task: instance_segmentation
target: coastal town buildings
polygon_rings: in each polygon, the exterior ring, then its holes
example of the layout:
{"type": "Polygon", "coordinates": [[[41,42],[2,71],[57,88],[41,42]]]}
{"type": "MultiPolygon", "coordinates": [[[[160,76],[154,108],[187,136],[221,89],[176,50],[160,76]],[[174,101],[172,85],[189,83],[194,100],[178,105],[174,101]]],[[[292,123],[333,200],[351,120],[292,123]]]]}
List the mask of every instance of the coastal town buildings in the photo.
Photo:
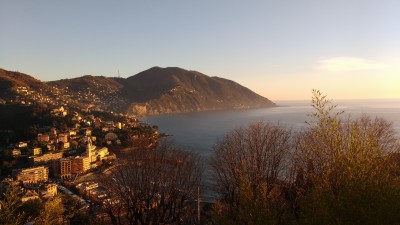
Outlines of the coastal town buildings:
{"type": "Polygon", "coordinates": [[[47,182],[49,177],[49,172],[48,168],[43,166],[38,166],[40,167],[36,167],[21,169],[16,169],[12,170],[12,175],[14,179],[23,183],[30,183],[47,182]]]}
{"type": "MultiPolygon", "coordinates": [[[[129,122],[133,119],[121,114],[117,116],[105,116],[101,114],[86,112],[76,108],[72,110],[68,104],[54,104],[35,94],[31,94],[32,98],[36,96],[42,100],[40,104],[21,98],[18,102],[25,102],[24,107],[32,107],[36,110],[40,110],[36,119],[30,128],[29,140],[25,137],[13,139],[9,138],[4,145],[0,146],[0,152],[4,157],[0,161],[2,165],[13,165],[12,169],[6,166],[0,170],[0,175],[4,178],[13,176],[12,182],[22,191],[20,196],[23,202],[40,198],[42,203],[57,195],[63,185],[68,188],[86,179],[93,179],[92,171],[97,175],[106,171],[111,166],[116,164],[109,162],[116,159],[116,152],[121,149],[127,147],[126,138],[121,135],[131,134],[131,132],[140,133],[143,129],[136,129],[140,123],[135,123],[136,128],[129,122]],[[28,161],[30,168],[25,168],[28,161]],[[55,110],[50,110],[55,106],[55,110]]],[[[106,189],[97,183],[87,183],[83,190],[89,197],[85,195],[78,198],[79,193],[73,193],[73,197],[83,202],[83,197],[100,202],[112,202],[116,201],[106,194],[106,189]]],[[[22,93],[29,93],[28,88],[22,88],[22,93]]],[[[58,94],[60,99],[66,95],[58,94]]],[[[85,207],[91,206],[88,201],[85,207]]]]}
{"type": "Polygon", "coordinates": [[[39,199],[39,194],[33,190],[25,190],[23,193],[22,198],[21,196],[21,201],[24,202],[31,200],[39,199]]]}
{"type": "Polygon", "coordinates": [[[62,158],[53,162],[53,168],[54,176],[63,179],[67,179],[71,178],[72,174],[72,160],[69,158],[62,158]]]}
{"type": "Polygon", "coordinates": [[[18,148],[26,148],[28,145],[28,143],[26,142],[19,142],[17,145],[18,148]]]}
{"type": "Polygon", "coordinates": [[[58,142],[65,142],[63,143],[68,142],[68,140],[69,134],[67,133],[61,133],[63,134],[58,134],[57,141],[58,142]]]}
{"type": "Polygon", "coordinates": [[[93,163],[97,161],[100,161],[109,154],[108,148],[107,147],[103,147],[97,148],[94,144],[93,146],[91,138],[87,137],[87,141],[86,152],[83,154],[84,156],[89,158],[91,163],[93,163]]]}
{"type": "Polygon", "coordinates": [[[80,174],[85,172],[90,169],[90,162],[91,164],[89,157],[75,156],[77,157],[73,157],[72,162],[72,171],[70,171],[74,174],[80,174]]]}
{"type": "Polygon", "coordinates": [[[39,133],[37,137],[37,140],[40,142],[48,142],[50,140],[50,136],[47,134],[45,134],[39,133]]]}
{"type": "Polygon", "coordinates": [[[12,154],[14,157],[22,155],[21,154],[21,150],[19,149],[13,149],[12,152],[12,154]]]}
{"type": "Polygon", "coordinates": [[[52,153],[44,154],[40,156],[34,156],[30,157],[31,162],[33,165],[37,165],[46,164],[53,162],[53,161],[61,159],[63,157],[63,153],[61,152],[57,152],[59,153],[52,153]]]}
{"type": "Polygon", "coordinates": [[[48,184],[44,184],[39,187],[39,196],[42,198],[50,198],[56,196],[58,192],[57,189],[57,185],[53,183],[46,183],[48,184]]]}
{"type": "Polygon", "coordinates": [[[35,148],[33,148],[32,152],[34,156],[41,155],[42,153],[42,149],[37,147],[35,148]]]}
{"type": "Polygon", "coordinates": [[[93,145],[90,137],[86,137],[87,144],[86,147],[86,151],[80,156],[72,156],[65,158],[61,158],[53,161],[53,166],[54,176],[63,179],[71,179],[72,175],[84,173],[85,172],[92,168],[97,168],[97,162],[102,160],[109,155],[108,148],[106,147],[102,147],[98,148],[94,145],[93,145]]]}

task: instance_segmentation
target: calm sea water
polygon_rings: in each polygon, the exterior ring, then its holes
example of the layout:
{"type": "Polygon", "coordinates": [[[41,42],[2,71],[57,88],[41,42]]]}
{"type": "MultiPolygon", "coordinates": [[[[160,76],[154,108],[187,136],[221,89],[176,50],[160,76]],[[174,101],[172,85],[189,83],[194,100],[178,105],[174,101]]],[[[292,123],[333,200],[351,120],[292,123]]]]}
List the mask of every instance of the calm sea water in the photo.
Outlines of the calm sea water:
{"type": "MultiPolygon", "coordinates": [[[[206,163],[212,153],[214,144],[223,137],[225,133],[239,127],[248,125],[251,123],[261,121],[279,123],[291,129],[295,132],[308,125],[304,122],[311,119],[307,115],[313,111],[309,101],[277,101],[276,103],[281,107],[246,110],[209,112],[201,112],[180,114],[156,116],[142,118],[142,121],[150,124],[159,126],[159,131],[168,134],[173,135],[172,138],[177,145],[187,148],[203,157],[206,163]]],[[[350,114],[354,118],[358,117],[364,113],[373,117],[381,117],[392,122],[400,137],[400,99],[393,99],[391,100],[342,100],[334,101],[338,110],[344,110],[346,114],[350,114]]],[[[211,179],[209,166],[206,166],[206,181],[211,179]]]]}
{"type": "MultiPolygon", "coordinates": [[[[310,105],[310,101],[277,101],[276,103],[281,107],[246,110],[189,113],[146,117],[142,118],[142,121],[159,126],[159,131],[168,134],[173,135],[172,139],[179,145],[191,149],[199,154],[203,156],[210,156],[212,153],[212,148],[218,139],[222,138],[225,133],[241,126],[246,126],[251,123],[261,121],[279,123],[296,131],[307,126],[304,122],[311,119],[306,115],[312,113],[313,109],[310,105]]],[[[343,110],[348,114],[355,118],[363,114],[369,115],[373,117],[382,117],[392,122],[396,130],[400,133],[400,98],[393,100],[348,100],[334,101],[338,110],[343,110]]]]}

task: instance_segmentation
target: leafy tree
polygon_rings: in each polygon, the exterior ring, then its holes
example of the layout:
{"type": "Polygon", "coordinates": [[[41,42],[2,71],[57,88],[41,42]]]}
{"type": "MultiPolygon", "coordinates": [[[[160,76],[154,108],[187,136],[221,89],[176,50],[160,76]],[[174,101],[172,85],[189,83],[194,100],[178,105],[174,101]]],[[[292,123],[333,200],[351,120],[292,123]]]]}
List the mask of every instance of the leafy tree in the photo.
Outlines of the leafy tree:
{"type": "Polygon", "coordinates": [[[1,193],[0,198],[0,224],[15,225],[19,225],[23,223],[24,212],[20,210],[22,204],[20,194],[21,196],[21,190],[14,182],[10,181],[5,181],[0,184],[1,193]]]}
{"type": "Polygon", "coordinates": [[[62,216],[63,210],[63,206],[60,197],[56,197],[54,198],[49,200],[44,203],[44,209],[41,211],[39,216],[35,218],[35,224],[42,225],[52,225],[63,224],[63,220],[62,216]]]}
{"type": "Polygon", "coordinates": [[[1,191],[0,202],[0,224],[11,225],[20,225],[24,224],[28,221],[34,221],[35,224],[42,225],[51,225],[62,224],[62,219],[63,209],[60,198],[56,197],[50,200],[44,202],[38,199],[32,200],[22,203],[21,197],[22,195],[22,190],[15,182],[6,180],[6,181],[1,182],[0,187],[1,191]]]}
{"type": "Polygon", "coordinates": [[[22,204],[21,209],[25,214],[24,221],[33,221],[33,219],[39,216],[44,207],[43,202],[42,200],[38,199],[34,199],[26,201],[22,204]]]}
{"type": "Polygon", "coordinates": [[[365,115],[357,119],[343,119],[332,103],[318,91],[313,90],[312,106],[316,109],[316,113],[312,114],[313,120],[309,122],[310,127],[301,134],[298,139],[294,165],[298,173],[297,186],[300,199],[300,223],[305,224],[397,224],[400,220],[400,196],[399,177],[395,176],[393,172],[396,166],[390,158],[391,154],[399,151],[399,145],[393,128],[389,122],[378,118],[372,119],[365,115]]]}
{"type": "MultiPolygon", "coordinates": [[[[81,207],[80,202],[76,199],[69,195],[65,194],[63,194],[62,196],[61,194],[64,211],[64,218],[69,220],[74,218],[77,217],[78,217],[79,219],[81,211],[83,214],[85,211],[82,212],[80,209],[81,207]]],[[[72,188],[69,189],[72,190],[72,188]]]]}

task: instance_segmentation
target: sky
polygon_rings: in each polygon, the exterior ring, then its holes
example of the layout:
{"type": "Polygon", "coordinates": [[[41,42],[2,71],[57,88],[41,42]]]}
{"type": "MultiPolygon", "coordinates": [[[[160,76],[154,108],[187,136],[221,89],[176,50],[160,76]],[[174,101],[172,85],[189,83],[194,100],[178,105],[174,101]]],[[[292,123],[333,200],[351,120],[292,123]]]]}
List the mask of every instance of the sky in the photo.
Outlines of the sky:
{"type": "Polygon", "coordinates": [[[365,99],[400,98],[400,1],[376,0],[268,0],[259,1],[215,0],[189,1],[180,0],[146,1],[72,0],[68,1],[38,0],[0,0],[0,68],[26,73],[43,81],[47,81],[89,75],[117,76],[128,77],[154,66],[166,67],[174,66],[232,80],[272,100],[293,100],[310,99],[312,89],[318,89],[333,99],[365,99]]]}

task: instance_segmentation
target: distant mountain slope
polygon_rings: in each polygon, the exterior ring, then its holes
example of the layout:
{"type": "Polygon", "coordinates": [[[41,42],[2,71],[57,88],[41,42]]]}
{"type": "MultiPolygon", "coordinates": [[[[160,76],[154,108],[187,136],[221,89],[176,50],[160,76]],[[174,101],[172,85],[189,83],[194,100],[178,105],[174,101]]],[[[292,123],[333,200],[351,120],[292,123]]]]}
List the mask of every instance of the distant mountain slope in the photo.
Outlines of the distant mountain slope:
{"type": "Polygon", "coordinates": [[[123,89],[123,85],[111,78],[106,77],[102,76],[96,76],[86,75],[81,77],[48,82],[49,85],[58,89],[64,90],[70,101],[83,108],[91,110],[102,111],[125,112],[127,108],[129,108],[130,104],[121,94],[121,90],[123,89]]]}
{"type": "Polygon", "coordinates": [[[51,81],[47,83],[52,86],[56,86],[60,88],[68,89],[75,92],[90,90],[94,92],[100,92],[105,90],[112,91],[116,91],[121,90],[122,86],[119,82],[115,81],[112,79],[102,76],[96,76],[86,75],[81,77],[69,79],[64,79],[56,81],[51,81]]]}
{"type": "Polygon", "coordinates": [[[273,102],[232,81],[226,79],[215,77],[211,77],[195,71],[190,71],[175,67],[164,68],[154,67],[150,69],[128,78],[122,81],[124,88],[122,92],[124,96],[132,101],[132,105],[129,110],[135,114],[158,114],[184,112],[213,110],[269,107],[276,106],[273,102]]]}
{"type": "MultiPolygon", "coordinates": [[[[155,115],[169,113],[174,113],[231,109],[239,109],[269,107],[276,106],[273,102],[232,81],[217,77],[211,77],[195,71],[190,71],[175,67],[162,68],[154,67],[127,78],[112,78],[100,76],[92,76],[88,75],[76,78],[53,81],[44,83],[28,75],[4,70],[0,70],[0,88],[9,94],[21,95],[15,99],[31,102],[38,101],[54,104],[68,105],[86,110],[102,110],[126,113],[136,115],[155,115]],[[28,91],[16,91],[17,87],[26,87],[28,91]]],[[[0,98],[6,94],[0,92],[0,98]]]]}
{"type": "Polygon", "coordinates": [[[9,95],[17,90],[17,87],[26,87],[34,89],[43,89],[48,88],[47,85],[31,76],[23,73],[11,71],[3,70],[5,69],[0,69],[0,95],[5,95],[5,94],[9,95]]]}

